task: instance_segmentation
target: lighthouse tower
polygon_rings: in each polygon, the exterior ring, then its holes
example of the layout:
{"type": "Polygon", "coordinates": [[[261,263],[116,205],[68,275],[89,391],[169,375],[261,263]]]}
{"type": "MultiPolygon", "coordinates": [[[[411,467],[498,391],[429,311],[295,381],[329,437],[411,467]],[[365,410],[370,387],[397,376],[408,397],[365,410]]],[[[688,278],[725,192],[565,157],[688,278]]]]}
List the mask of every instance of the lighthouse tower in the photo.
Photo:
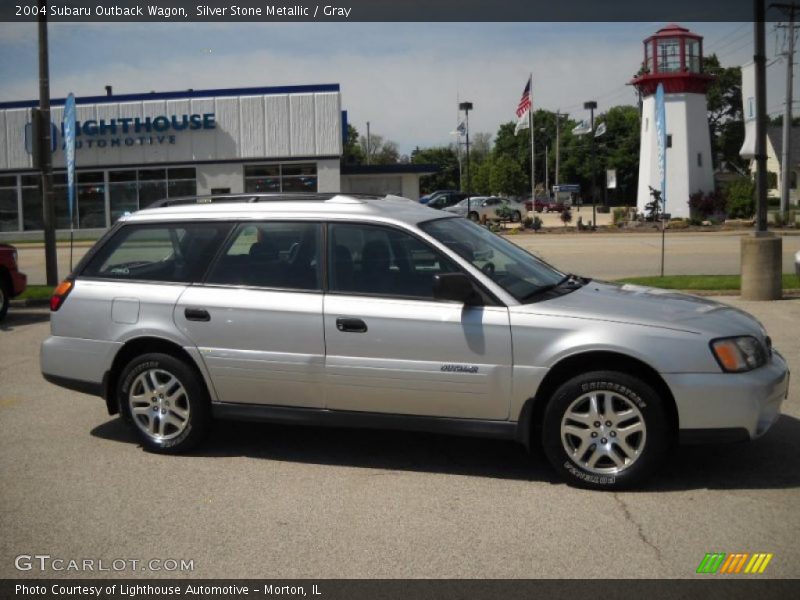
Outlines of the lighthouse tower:
{"type": "Polygon", "coordinates": [[[638,212],[644,212],[646,204],[653,200],[648,186],[661,189],[658,156],[656,118],[656,91],[659,83],[664,85],[665,117],[667,139],[666,160],[666,212],[674,217],[689,217],[689,196],[698,191],[706,192],[714,190],[714,182],[706,94],[712,76],[703,73],[702,37],[678,25],[669,24],[644,41],[644,71],[631,81],[642,94],[641,140],[637,205],[638,212]]]}

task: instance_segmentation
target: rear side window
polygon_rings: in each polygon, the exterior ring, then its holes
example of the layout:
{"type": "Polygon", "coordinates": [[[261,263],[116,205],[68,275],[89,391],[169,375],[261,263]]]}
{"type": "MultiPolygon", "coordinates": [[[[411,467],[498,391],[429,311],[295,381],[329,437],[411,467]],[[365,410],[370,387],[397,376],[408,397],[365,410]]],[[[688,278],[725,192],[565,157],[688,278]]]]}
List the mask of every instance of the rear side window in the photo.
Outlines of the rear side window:
{"type": "Polygon", "coordinates": [[[321,290],[321,225],[317,223],[289,222],[258,222],[239,225],[233,235],[231,241],[206,279],[206,283],[215,284],[301,290],[321,290]]]}
{"type": "Polygon", "coordinates": [[[210,223],[179,223],[156,225],[126,225],[92,258],[83,271],[81,275],[94,278],[167,282],[193,282],[201,279],[231,228],[230,224],[210,223]]]}

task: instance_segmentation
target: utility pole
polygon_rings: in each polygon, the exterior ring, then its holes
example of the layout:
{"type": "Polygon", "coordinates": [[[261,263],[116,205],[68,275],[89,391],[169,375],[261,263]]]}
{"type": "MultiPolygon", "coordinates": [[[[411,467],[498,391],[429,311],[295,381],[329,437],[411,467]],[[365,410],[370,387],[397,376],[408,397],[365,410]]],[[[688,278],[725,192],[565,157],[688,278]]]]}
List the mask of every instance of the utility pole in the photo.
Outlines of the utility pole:
{"type": "Polygon", "coordinates": [[[797,3],[789,4],[772,4],[771,6],[781,9],[788,17],[788,25],[783,26],[788,30],[788,48],[785,54],[787,61],[785,105],[783,119],[783,141],[781,165],[781,191],[780,210],[784,223],[787,217],[790,197],[792,165],[791,164],[792,111],[793,62],[795,39],[795,12],[798,7],[797,3]]]}
{"type": "Polygon", "coordinates": [[[371,153],[371,148],[370,127],[370,123],[368,120],[366,124],[367,134],[366,142],[367,152],[367,165],[370,165],[371,159],[370,155],[371,153]]]}
{"type": "Polygon", "coordinates": [[[43,204],[43,219],[45,250],[46,281],[48,286],[56,287],[59,281],[58,276],[57,255],[55,233],[55,213],[53,201],[52,178],[52,129],[50,113],[49,67],[47,27],[47,0],[39,0],[38,32],[39,52],[39,85],[40,101],[37,126],[39,136],[36,144],[31,145],[34,153],[38,152],[38,161],[41,172],[41,185],[43,204]]]}
{"type": "Polygon", "coordinates": [[[754,47],[756,120],[755,124],[756,134],[754,155],[756,163],[756,193],[757,209],[756,230],[752,236],[742,236],[741,241],[741,297],[745,300],[776,300],[782,298],[782,238],[767,231],[766,130],[767,115],[766,106],[765,0],[754,0],[754,47]]]}
{"type": "MultiPolygon", "coordinates": [[[[555,160],[555,180],[554,185],[559,185],[560,152],[560,110],[557,110],[556,117],[556,137],[555,160]]],[[[549,196],[549,189],[548,191],[548,198],[549,196]]]]}
{"type": "Polygon", "coordinates": [[[592,228],[596,230],[596,167],[595,154],[594,117],[594,111],[597,107],[597,101],[588,101],[584,103],[584,109],[590,110],[590,131],[589,133],[591,137],[591,168],[592,174],[591,181],[592,207],[593,213],[592,228]]]}
{"type": "Polygon", "coordinates": [[[471,189],[469,147],[469,111],[474,108],[472,102],[461,102],[459,105],[459,109],[465,111],[466,143],[466,174],[467,184],[466,188],[467,198],[467,218],[470,218],[471,210],[471,189]]]}

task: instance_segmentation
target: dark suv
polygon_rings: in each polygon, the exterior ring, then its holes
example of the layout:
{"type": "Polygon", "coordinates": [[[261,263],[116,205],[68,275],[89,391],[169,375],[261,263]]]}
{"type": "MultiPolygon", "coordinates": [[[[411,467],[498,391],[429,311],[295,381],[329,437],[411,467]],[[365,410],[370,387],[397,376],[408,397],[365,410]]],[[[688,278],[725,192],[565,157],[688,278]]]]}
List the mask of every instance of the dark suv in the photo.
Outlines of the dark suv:
{"type": "Polygon", "coordinates": [[[26,290],[27,276],[19,271],[17,262],[18,256],[16,248],[7,244],[0,244],[0,321],[4,318],[7,312],[11,298],[18,296],[26,290]]]}
{"type": "Polygon", "coordinates": [[[427,204],[428,207],[440,210],[456,204],[467,197],[466,193],[455,191],[446,191],[434,196],[427,204]]]}

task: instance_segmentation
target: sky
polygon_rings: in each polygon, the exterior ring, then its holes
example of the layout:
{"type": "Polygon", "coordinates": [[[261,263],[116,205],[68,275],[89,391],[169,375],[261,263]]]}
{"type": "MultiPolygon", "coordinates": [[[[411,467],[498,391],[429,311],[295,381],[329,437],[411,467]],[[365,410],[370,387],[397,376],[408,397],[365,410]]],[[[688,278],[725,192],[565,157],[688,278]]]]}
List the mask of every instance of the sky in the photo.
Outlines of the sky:
{"type": "MultiPolygon", "coordinates": [[[[533,74],[533,107],[566,112],[574,119],[588,118],[582,102],[596,99],[600,113],[617,104],[636,104],[633,87],[626,85],[642,63],[642,41],[665,23],[131,23],[50,23],[51,97],[103,95],[105,85],[112,85],[116,94],[191,89],[330,83],[341,84],[342,104],[351,122],[363,135],[368,120],[372,131],[398,143],[402,154],[414,149],[453,142],[458,100],[473,102],[469,130],[494,134],[501,123],[511,120],[529,74],[533,74]]],[[[0,101],[38,99],[38,79],[36,23],[1,23],[0,32],[0,101]]],[[[739,65],[752,60],[752,23],[682,23],[705,38],[705,54],[717,53],[724,66],[739,65]]],[[[768,113],[782,114],[786,69],[784,59],[773,60],[782,50],[783,34],[768,23],[767,30],[768,80],[768,113]]],[[[799,88],[795,77],[795,99],[799,88]]]]}

